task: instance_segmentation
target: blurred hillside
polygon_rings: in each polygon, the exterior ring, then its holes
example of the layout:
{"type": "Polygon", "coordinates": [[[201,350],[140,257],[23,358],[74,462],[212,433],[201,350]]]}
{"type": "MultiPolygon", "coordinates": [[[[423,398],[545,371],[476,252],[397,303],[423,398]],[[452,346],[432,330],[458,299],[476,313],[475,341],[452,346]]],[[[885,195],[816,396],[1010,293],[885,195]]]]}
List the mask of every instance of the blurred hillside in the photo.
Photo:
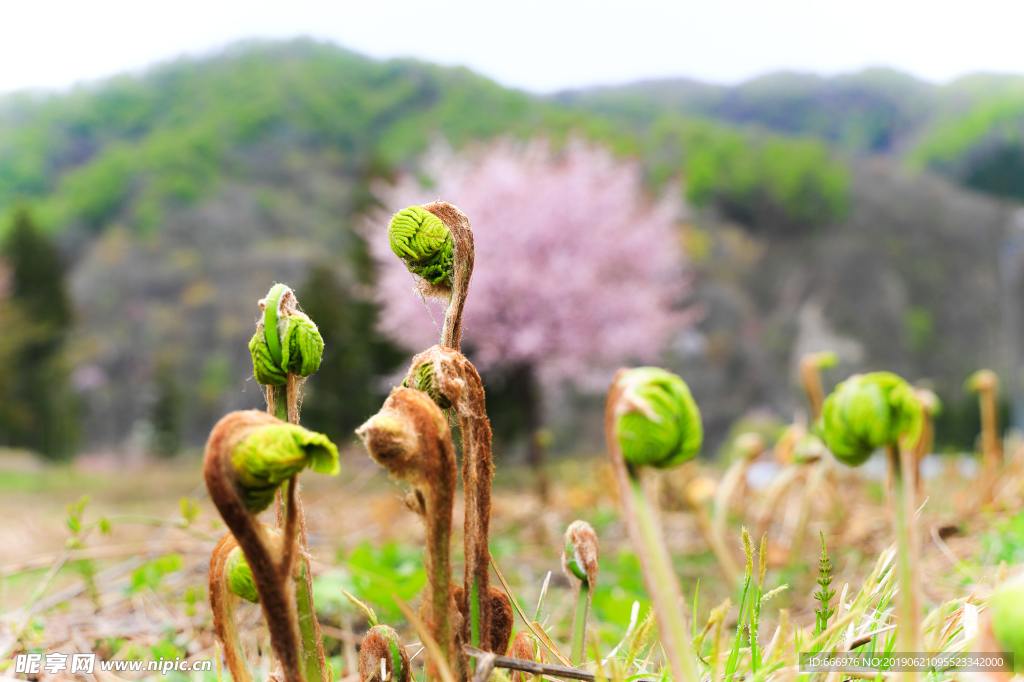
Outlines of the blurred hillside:
{"type": "MultiPolygon", "coordinates": [[[[940,88],[882,69],[830,79],[779,73],[731,88],[681,81],[662,81],[537,97],[503,88],[473,73],[406,60],[374,61],[336,47],[302,41],[236,44],[215,57],[163,64],[140,76],[121,76],[56,95],[21,93],[0,98],[0,216],[25,204],[65,254],[75,323],[66,351],[71,383],[82,403],[82,448],[168,451],[201,443],[214,420],[226,410],[262,405],[246,348],[261,298],[274,280],[291,283],[310,313],[317,307],[329,354],[324,370],[309,382],[307,421],[344,441],[353,426],[374,411],[388,376],[410,353],[371,333],[374,272],[356,227],[375,201],[370,187],[400,171],[417,172],[417,159],[437,139],[458,148],[499,135],[549,137],[557,143],[575,134],[608,145],[616,154],[641,159],[651,192],[682,190],[691,210],[684,232],[704,320],[675,341],[665,357],[691,384],[709,425],[709,453],[736,418],[760,407],[787,421],[797,406],[792,365],[802,351],[832,348],[844,359],[832,382],[851,370],[885,367],[931,383],[947,403],[945,438],[961,447],[969,445],[975,418],[960,386],[970,371],[987,364],[1004,374],[1012,362],[1020,286],[1011,260],[999,263],[1023,226],[1013,199],[1024,199],[1022,136],[1024,77],[972,77],[940,88]]],[[[502,405],[501,381],[495,380],[494,405],[502,405]]]]}

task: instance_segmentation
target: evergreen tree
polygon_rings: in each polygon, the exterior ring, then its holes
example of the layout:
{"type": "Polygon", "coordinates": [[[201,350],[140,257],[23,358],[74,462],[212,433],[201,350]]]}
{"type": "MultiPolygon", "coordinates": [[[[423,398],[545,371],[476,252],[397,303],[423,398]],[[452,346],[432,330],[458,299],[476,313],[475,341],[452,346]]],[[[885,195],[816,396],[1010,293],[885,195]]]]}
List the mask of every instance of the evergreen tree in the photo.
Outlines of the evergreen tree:
{"type": "Polygon", "coordinates": [[[23,208],[16,210],[13,224],[0,249],[8,274],[7,297],[0,309],[0,319],[4,324],[5,342],[1,351],[7,372],[1,391],[9,407],[0,411],[0,444],[35,450],[50,458],[60,458],[70,455],[77,424],[76,413],[69,389],[63,349],[72,321],[72,306],[66,290],[63,265],[57,246],[36,227],[28,210],[23,208]]]}

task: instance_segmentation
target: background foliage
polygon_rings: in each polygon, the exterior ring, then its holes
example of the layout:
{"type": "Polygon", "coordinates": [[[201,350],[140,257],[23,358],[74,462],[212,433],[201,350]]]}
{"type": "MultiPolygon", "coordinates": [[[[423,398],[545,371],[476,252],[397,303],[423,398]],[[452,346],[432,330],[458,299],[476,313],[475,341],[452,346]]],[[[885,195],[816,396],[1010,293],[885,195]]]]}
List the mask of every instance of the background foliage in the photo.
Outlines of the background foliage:
{"type": "MultiPolygon", "coordinates": [[[[971,400],[960,391],[964,377],[981,364],[1005,368],[1007,330],[1002,311],[1015,307],[1019,291],[1000,282],[998,253],[1013,226],[1015,205],[991,198],[1020,199],[1022,78],[978,75],[939,87],[880,69],[830,78],[776,73],[731,88],[671,79],[537,97],[503,88],[468,71],[407,60],[375,61],[333,46],[301,41],[238,43],[213,56],[162,64],[139,76],[120,76],[57,94],[19,93],[0,98],[0,230],[8,244],[21,204],[59,250],[64,275],[51,267],[51,291],[70,291],[66,322],[49,327],[41,342],[11,287],[0,288],[0,316],[5,321],[0,353],[5,361],[41,348],[38,361],[0,378],[3,395],[27,395],[25,385],[47,385],[47,396],[0,402],[0,440],[57,455],[72,449],[143,448],[169,452],[198,445],[215,418],[227,410],[261,404],[245,351],[260,296],[273,280],[289,282],[321,324],[328,347],[323,371],[310,382],[309,424],[338,437],[367,416],[410,351],[372,334],[374,271],[356,226],[375,205],[373,187],[400,172],[418,174],[421,155],[440,139],[459,151],[475,140],[548,138],[556,148],[577,137],[604,145],[620,158],[637,162],[651,193],[679,192],[690,208],[679,232],[690,260],[690,301],[705,312],[697,327],[670,340],[662,362],[687,376],[704,410],[712,452],[734,419],[762,407],[787,420],[793,409],[793,359],[799,352],[827,347],[840,351],[844,370],[886,367],[931,383],[954,415],[967,414],[971,400]],[[84,410],[64,409],[51,444],[25,437],[22,423],[76,402],[84,410]]],[[[585,396],[552,408],[565,432],[591,433],[585,396]]],[[[5,273],[17,267],[18,257],[4,247],[5,273]]],[[[968,433],[967,427],[940,426],[940,434],[968,433]]],[[[946,444],[967,447],[964,437],[950,435],[946,444]]]]}

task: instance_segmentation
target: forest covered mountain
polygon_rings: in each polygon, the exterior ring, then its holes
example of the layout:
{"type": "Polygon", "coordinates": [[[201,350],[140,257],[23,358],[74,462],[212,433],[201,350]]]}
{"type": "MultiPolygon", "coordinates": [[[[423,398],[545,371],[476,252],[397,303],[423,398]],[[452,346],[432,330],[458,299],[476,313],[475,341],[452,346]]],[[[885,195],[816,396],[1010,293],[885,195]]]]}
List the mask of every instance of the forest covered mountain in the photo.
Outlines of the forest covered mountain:
{"type": "MultiPolygon", "coordinates": [[[[694,275],[694,300],[707,310],[703,320],[669,349],[665,362],[684,372],[705,412],[713,445],[742,414],[762,407],[787,420],[799,402],[792,381],[793,361],[800,351],[835,346],[848,370],[885,367],[931,383],[948,404],[944,438],[963,447],[974,419],[960,385],[972,369],[988,364],[1005,373],[1009,365],[1005,308],[1016,304],[1015,280],[999,279],[999,249],[1021,229],[1015,201],[1024,199],[1023,152],[1024,78],[977,76],[939,87],[881,69],[831,79],[780,73],[728,88],[675,79],[538,97],[501,87],[469,71],[406,60],[375,61],[327,44],[301,41],[239,43],[211,57],[178,61],[55,94],[21,93],[0,97],[0,234],[22,205],[64,253],[75,319],[62,360],[83,418],[80,442],[86,450],[198,444],[218,414],[261,404],[246,347],[260,298],[274,280],[292,283],[329,342],[323,369],[311,386],[304,420],[344,442],[353,426],[376,409],[385,376],[404,362],[408,352],[373,334],[372,271],[356,226],[374,202],[371,186],[400,170],[416,172],[419,155],[440,138],[456,148],[498,136],[585,137],[642,162],[652,193],[681,188],[692,209],[685,234],[694,275]]],[[[0,344],[0,352],[16,358],[14,344],[0,344]]]]}

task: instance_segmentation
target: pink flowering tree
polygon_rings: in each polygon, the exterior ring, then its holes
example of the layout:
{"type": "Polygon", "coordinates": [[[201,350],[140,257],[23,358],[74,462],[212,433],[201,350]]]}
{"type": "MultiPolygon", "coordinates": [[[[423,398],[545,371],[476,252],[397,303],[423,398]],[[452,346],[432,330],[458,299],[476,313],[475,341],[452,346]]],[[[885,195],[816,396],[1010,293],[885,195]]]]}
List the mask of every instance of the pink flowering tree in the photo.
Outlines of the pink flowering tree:
{"type": "MultiPolygon", "coordinates": [[[[543,389],[558,389],[568,381],[581,388],[606,388],[615,369],[629,363],[657,362],[668,336],[689,323],[691,316],[680,305],[687,292],[676,204],[652,201],[645,193],[638,164],[620,161],[602,148],[574,142],[555,153],[545,141],[524,145],[501,141],[458,157],[441,150],[429,154],[423,168],[432,185],[428,189],[410,175],[381,190],[378,197],[389,212],[441,198],[459,207],[470,219],[474,234],[476,259],[463,322],[463,347],[480,372],[517,376],[528,430],[535,435],[540,427],[540,402],[543,389]]],[[[425,300],[416,292],[414,278],[390,250],[387,236],[388,214],[375,217],[367,231],[371,252],[378,264],[382,331],[410,349],[419,350],[437,343],[444,314],[440,303],[425,300]]],[[[536,437],[530,437],[530,463],[540,468],[544,452],[536,437]]]]}

